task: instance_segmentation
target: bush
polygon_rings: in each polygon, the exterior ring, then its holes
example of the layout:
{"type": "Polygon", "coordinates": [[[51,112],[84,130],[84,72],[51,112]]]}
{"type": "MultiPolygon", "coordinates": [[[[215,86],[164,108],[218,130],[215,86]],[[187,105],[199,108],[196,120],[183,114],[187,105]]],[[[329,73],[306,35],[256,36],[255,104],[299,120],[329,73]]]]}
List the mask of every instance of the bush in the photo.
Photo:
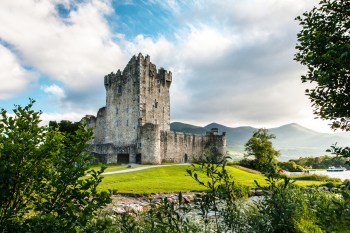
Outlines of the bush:
{"type": "Polygon", "coordinates": [[[30,104],[23,108],[19,105],[14,109],[15,117],[8,117],[5,110],[1,108],[0,131],[0,221],[0,230],[6,232],[74,232],[89,228],[91,232],[106,228],[106,222],[96,220],[94,227],[90,226],[94,216],[93,212],[99,208],[111,202],[109,195],[105,192],[97,193],[96,188],[103,178],[99,175],[106,169],[104,168],[97,172],[91,171],[91,176],[85,177],[85,172],[89,169],[88,165],[93,156],[83,152],[87,141],[91,139],[93,133],[91,129],[85,130],[80,126],[75,135],[67,135],[51,128],[39,126],[41,112],[35,112],[31,109],[35,101],[30,100],[30,104]]]}
{"type": "Polygon", "coordinates": [[[291,161],[292,162],[278,162],[277,165],[283,170],[285,170],[291,172],[303,172],[304,170],[304,168],[299,165],[298,166],[295,162],[291,161]]]}

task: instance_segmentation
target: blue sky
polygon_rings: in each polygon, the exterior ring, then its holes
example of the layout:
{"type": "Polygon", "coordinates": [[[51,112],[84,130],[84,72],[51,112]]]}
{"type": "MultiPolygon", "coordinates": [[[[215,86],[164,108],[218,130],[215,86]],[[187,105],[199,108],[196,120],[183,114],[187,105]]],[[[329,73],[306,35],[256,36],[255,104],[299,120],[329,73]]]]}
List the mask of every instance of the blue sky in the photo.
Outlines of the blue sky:
{"type": "Polygon", "coordinates": [[[174,75],[171,90],[171,122],[179,121],[202,126],[214,122],[233,127],[249,125],[255,127],[275,127],[294,122],[321,132],[330,132],[328,123],[313,119],[311,104],[304,94],[305,89],[310,88],[313,84],[302,84],[299,77],[306,72],[305,68],[293,60],[296,42],[296,34],[301,28],[294,18],[318,4],[316,0],[262,0],[200,1],[152,0],[148,1],[68,0],[37,1],[33,0],[5,0],[0,2],[0,107],[10,111],[14,104],[27,105],[29,97],[36,99],[35,110],[43,110],[42,121],[47,124],[49,120],[60,120],[65,119],[77,121],[87,114],[94,114],[105,104],[104,75],[124,68],[131,57],[139,52],[150,55],[152,63],[171,71],[174,75]]]}

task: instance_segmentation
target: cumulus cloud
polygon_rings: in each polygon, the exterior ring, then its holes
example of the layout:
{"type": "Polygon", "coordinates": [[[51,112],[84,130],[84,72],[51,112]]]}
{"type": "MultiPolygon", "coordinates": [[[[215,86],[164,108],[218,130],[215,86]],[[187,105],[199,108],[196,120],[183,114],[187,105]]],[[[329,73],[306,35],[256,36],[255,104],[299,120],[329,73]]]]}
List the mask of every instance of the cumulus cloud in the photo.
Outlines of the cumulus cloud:
{"type": "Polygon", "coordinates": [[[106,20],[104,16],[113,12],[108,1],[101,1],[95,0],[78,3],[64,0],[46,1],[25,0],[21,1],[0,1],[0,37],[2,40],[13,45],[16,49],[26,65],[34,67],[42,73],[52,79],[62,82],[67,91],[67,98],[72,91],[84,92],[87,93],[97,88],[98,91],[103,91],[103,85],[100,85],[104,75],[114,70],[122,64],[125,64],[126,58],[117,44],[112,41],[112,36],[106,20]],[[57,7],[58,4],[66,8],[65,10],[69,12],[67,17],[60,17],[57,7]]]}
{"type": "Polygon", "coordinates": [[[44,92],[53,94],[55,96],[60,99],[65,97],[65,95],[64,90],[55,84],[54,84],[50,86],[41,86],[41,89],[45,91],[44,92]]]}
{"type": "Polygon", "coordinates": [[[0,99],[5,100],[13,97],[20,93],[25,92],[30,85],[37,80],[38,76],[37,73],[25,70],[20,64],[19,60],[17,58],[9,49],[5,47],[0,44],[0,84],[1,82],[0,89],[0,99]]]}
{"type": "MultiPolygon", "coordinates": [[[[181,121],[203,125],[214,121],[230,126],[244,125],[274,127],[283,124],[294,122],[311,122],[313,117],[310,103],[303,91],[310,86],[301,83],[300,78],[306,69],[293,60],[294,49],[296,42],[296,35],[300,28],[294,18],[316,5],[318,1],[291,0],[213,1],[164,1],[152,0],[147,4],[158,4],[173,14],[174,18],[170,23],[181,25],[175,29],[172,39],[159,32],[158,36],[151,37],[141,34],[131,39],[125,39],[125,35],[111,32],[105,16],[114,13],[108,1],[89,0],[78,3],[66,0],[45,1],[25,0],[0,2],[0,38],[14,46],[25,64],[32,66],[50,78],[61,82],[62,86],[43,87],[44,91],[51,93],[59,98],[62,111],[73,111],[81,117],[83,113],[93,114],[104,105],[105,93],[103,86],[103,76],[109,72],[124,68],[131,56],[140,52],[150,55],[153,63],[173,72],[173,81],[171,89],[171,121],[181,121]],[[61,17],[57,9],[57,4],[61,4],[67,11],[66,17],[61,17]]],[[[124,1],[125,5],[133,1],[124,1]]]]}

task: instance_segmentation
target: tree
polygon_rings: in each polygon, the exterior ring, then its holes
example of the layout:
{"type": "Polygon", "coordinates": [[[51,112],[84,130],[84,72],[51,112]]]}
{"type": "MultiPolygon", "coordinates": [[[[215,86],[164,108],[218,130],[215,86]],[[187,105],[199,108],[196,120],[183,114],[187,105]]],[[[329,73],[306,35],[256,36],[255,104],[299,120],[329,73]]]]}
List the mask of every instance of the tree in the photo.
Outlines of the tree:
{"type": "Polygon", "coordinates": [[[303,172],[304,170],[304,168],[292,161],[288,161],[290,162],[278,162],[278,164],[277,164],[281,169],[286,170],[290,172],[303,172]]]}
{"type": "Polygon", "coordinates": [[[302,82],[314,82],[318,85],[313,89],[306,89],[306,95],[308,95],[314,107],[314,113],[324,120],[333,120],[331,128],[335,130],[339,128],[348,131],[350,130],[350,75],[350,39],[349,35],[350,31],[350,0],[321,0],[319,8],[315,7],[309,12],[305,12],[302,17],[299,16],[295,19],[299,21],[303,28],[297,35],[299,42],[296,47],[299,51],[295,56],[295,60],[308,67],[308,74],[301,77],[302,82]]]}
{"type": "Polygon", "coordinates": [[[55,121],[50,121],[49,123],[49,127],[52,127],[55,131],[56,127],[57,129],[58,127],[60,132],[65,132],[67,134],[76,134],[76,132],[79,128],[81,125],[81,123],[80,122],[76,122],[72,123],[71,121],[63,120],[62,119],[60,123],[58,123],[55,121]]]}
{"type": "Polygon", "coordinates": [[[276,157],[280,157],[280,151],[278,151],[274,149],[271,141],[268,140],[277,138],[276,137],[276,136],[272,134],[268,134],[268,129],[262,128],[257,131],[254,131],[252,136],[245,145],[245,149],[246,153],[244,155],[245,159],[251,156],[254,156],[255,158],[253,162],[255,168],[259,170],[261,170],[260,166],[265,164],[266,165],[271,164],[275,166],[277,163],[276,157]]]}
{"type": "Polygon", "coordinates": [[[15,117],[8,116],[6,110],[1,109],[0,130],[0,224],[0,232],[75,232],[80,230],[93,232],[104,228],[106,224],[97,220],[92,224],[95,210],[111,202],[109,195],[105,192],[98,193],[96,188],[102,180],[101,174],[105,168],[97,172],[91,170],[91,176],[85,177],[89,163],[93,156],[83,152],[86,146],[86,142],[91,138],[93,133],[91,129],[86,130],[81,127],[76,131],[76,135],[71,135],[71,140],[67,140],[64,133],[50,129],[46,126],[39,126],[41,112],[36,112],[31,109],[35,101],[30,99],[30,104],[24,108],[18,106],[14,109],[15,117]]]}
{"type": "MultiPolygon", "coordinates": [[[[309,12],[305,12],[302,17],[298,16],[295,20],[299,20],[303,28],[297,36],[299,44],[295,47],[300,51],[295,56],[295,60],[308,67],[308,74],[301,77],[302,82],[314,82],[318,85],[313,89],[306,89],[306,95],[308,95],[314,109],[314,114],[324,120],[332,120],[331,128],[335,130],[338,129],[350,131],[350,47],[350,0],[322,0],[319,7],[315,7],[309,12]]],[[[332,152],[338,156],[346,157],[350,157],[350,147],[340,148],[334,145],[328,152],[332,152]]]]}
{"type": "MultiPolygon", "coordinates": [[[[77,122],[73,123],[70,121],[65,120],[61,120],[60,124],[55,121],[50,121],[49,123],[49,127],[52,127],[53,130],[59,129],[57,130],[61,132],[67,137],[67,140],[72,140],[72,136],[75,135],[80,126],[82,126],[80,122],[77,122]]],[[[66,146],[68,146],[68,143],[65,143],[66,146]]]]}

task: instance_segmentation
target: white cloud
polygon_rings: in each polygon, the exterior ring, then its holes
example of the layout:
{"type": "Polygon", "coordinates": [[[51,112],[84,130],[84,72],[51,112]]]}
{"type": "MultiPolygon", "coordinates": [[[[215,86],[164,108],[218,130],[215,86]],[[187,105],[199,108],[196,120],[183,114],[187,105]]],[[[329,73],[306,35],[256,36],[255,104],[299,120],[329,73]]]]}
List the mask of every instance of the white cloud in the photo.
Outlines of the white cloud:
{"type": "Polygon", "coordinates": [[[40,124],[41,126],[50,124],[49,123],[49,121],[54,121],[59,122],[62,120],[68,120],[72,122],[76,122],[81,120],[84,115],[75,113],[67,113],[63,114],[59,113],[47,113],[43,112],[39,119],[43,121],[40,124]]]}
{"type": "Polygon", "coordinates": [[[111,33],[104,15],[108,14],[112,11],[108,1],[104,1],[92,0],[74,5],[78,8],[71,11],[68,18],[60,18],[56,9],[56,4],[61,3],[68,7],[67,1],[61,0],[47,1],[23,0],[21,1],[0,1],[0,37],[5,41],[13,45],[19,52],[26,64],[34,67],[51,78],[62,82],[67,88],[77,90],[84,90],[93,88],[97,85],[101,85],[101,81],[106,73],[109,73],[121,64],[125,64],[126,59],[118,45],[111,40],[111,33]]]}
{"type": "Polygon", "coordinates": [[[57,98],[61,99],[65,97],[65,94],[63,89],[59,87],[55,84],[54,84],[50,86],[41,86],[41,89],[45,91],[43,92],[50,93],[51,93],[57,97],[57,98]]]}
{"type": "MultiPolygon", "coordinates": [[[[215,121],[229,126],[244,125],[273,127],[293,122],[308,122],[313,118],[310,101],[303,95],[307,84],[301,84],[300,75],[306,71],[293,60],[294,48],[296,41],[296,34],[300,28],[294,18],[318,3],[318,1],[290,0],[214,1],[165,1],[151,0],[148,4],[159,4],[175,14],[177,23],[184,26],[174,31],[172,41],[161,34],[156,38],[150,38],[140,34],[130,41],[122,34],[112,34],[104,15],[113,12],[108,1],[89,0],[81,3],[65,0],[46,1],[25,0],[21,1],[0,1],[0,38],[14,46],[23,60],[29,65],[61,83],[62,87],[55,86],[43,87],[43,90],[60,98],[60,106],[67,111],[82,112],[96,112],[104,103],[103,76],[109,72],[124,68],[131,56],[140,52],[151,55],[151,62],[173,72],[173,81],[171,89],[172,119],[203,125],[215,121]],[[69,13],[68,18],[60,18],[55,8],[59,2],[67,8],[73,5],[77,9],[69,13]]],[[[55,114],[46,117],[55,117],[60,120],[69,115],[55,114]]],[[[124,1],[125,5],[133,1],[124,1]]]]}
{"type": "Polygon", "coordinates": [[[0,44],[0,84],[1,82],[0,89],[0,99],[8,99],[13,97],[27,90],[29,85],[37,80],[38,76],[35,72],[28,71],[21,66],[20,63],[16,57],[9,49],[5,47],[0,44]]]}

